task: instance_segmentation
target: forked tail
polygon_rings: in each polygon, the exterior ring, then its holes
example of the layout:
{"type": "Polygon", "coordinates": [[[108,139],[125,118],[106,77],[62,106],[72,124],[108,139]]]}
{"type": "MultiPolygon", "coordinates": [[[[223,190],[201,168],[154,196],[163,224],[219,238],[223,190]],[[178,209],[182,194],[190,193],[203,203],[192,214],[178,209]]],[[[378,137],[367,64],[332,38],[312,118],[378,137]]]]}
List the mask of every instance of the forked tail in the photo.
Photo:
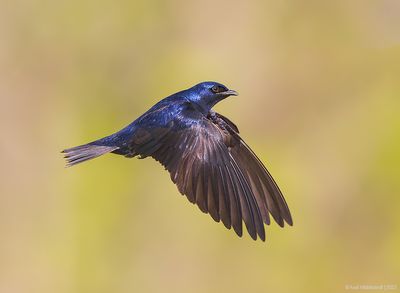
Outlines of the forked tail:
{"type": "Polygon", "coordinates": [[[69,167],[97,157],[102,155],[114,151],[120,147],[115,146],[111,146],[97,145],[93,142],[88,144],[66,149],[61,152],[65,154],[64,158],[65,158],[67,162],[66,167],[69,167]]]}

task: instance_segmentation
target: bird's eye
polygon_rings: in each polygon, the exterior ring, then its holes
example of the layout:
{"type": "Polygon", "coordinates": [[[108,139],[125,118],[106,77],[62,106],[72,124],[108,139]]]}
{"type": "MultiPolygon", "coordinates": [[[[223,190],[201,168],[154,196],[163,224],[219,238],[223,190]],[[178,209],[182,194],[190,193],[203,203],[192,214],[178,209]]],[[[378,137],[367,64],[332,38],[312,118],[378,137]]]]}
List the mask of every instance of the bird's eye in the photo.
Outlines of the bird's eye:
{"type": "Polygon", "coordinates": [[[223,91],[223,88],[221,86],[215,85],[211,88],[211,91],[214,93],[218,93],[223,91]]]}

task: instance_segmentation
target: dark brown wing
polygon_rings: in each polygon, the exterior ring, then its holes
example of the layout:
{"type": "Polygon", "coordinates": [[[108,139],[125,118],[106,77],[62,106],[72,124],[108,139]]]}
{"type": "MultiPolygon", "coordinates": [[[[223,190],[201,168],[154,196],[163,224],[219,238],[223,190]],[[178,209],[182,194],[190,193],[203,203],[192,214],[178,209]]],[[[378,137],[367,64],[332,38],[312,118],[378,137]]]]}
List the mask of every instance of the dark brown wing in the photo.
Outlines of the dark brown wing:
{"type": "Polygon", "coordinates": [[[272,215],[275,221],[283,228],[285,220],[289,225],[293,225],[292,217],[286,202],[278,186],[266,168],[261,161],[245,142],[240,138],[238,128],[227,118],[220,114],[216,113],[210,119],[221,128],[226,129],[227,132],[234,137],[235,145],[229,149],[232,155],[241,167],[252,187],[253,194],[255,195],[260,207],[261,212],[263,216],[263,221],[267,224],[269,224],[268,212],[272,215]],[[262,207],[264,202],[265,207],[263,210],[262,207]]]}
{"type": "Polygon", "coordinates": [[[269,213],[273,216],[277,223],[283,227],[283,220],[292,225],[292,220],[288,208],[279,189],[261,162],[241,139],[236,126],[226,118],[214,112],[209,118],[201,117],[199,122],[187,127],[177,127],[173,124],[173,130],[164,128],[142,130],[142,134],[136,136],[136,153],[142,155],[142,157],[151,156],[162,164],[170,172],[171,178],[182,194],[186,195],[190,202],[197,204],[200,210],[211,215],[214,220],[218,222],[221,220],[228,229],[232,227],[238,235],[242,236],[242,220],[244,221],[247,229],[252,238],[265,240],[265,232],[263,223],[270,224],[269,213]]]}

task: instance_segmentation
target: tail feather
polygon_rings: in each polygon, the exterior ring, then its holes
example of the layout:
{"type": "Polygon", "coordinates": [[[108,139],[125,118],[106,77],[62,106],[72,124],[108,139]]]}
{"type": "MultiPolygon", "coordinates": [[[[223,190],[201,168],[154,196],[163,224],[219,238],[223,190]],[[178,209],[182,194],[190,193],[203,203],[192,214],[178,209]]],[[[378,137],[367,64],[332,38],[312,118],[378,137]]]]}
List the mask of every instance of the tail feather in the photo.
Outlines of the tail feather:
{"type": "Polygon", "coordinates": [[[102,155],[114,151],[120,147],[114,146],[108,146],[89,144],[79,146],[63,150],[64,151],[61,152],[65,154],[64,158],[65,158],[67,162],[66,167],[69,167],[97,157],[102,155]]]}

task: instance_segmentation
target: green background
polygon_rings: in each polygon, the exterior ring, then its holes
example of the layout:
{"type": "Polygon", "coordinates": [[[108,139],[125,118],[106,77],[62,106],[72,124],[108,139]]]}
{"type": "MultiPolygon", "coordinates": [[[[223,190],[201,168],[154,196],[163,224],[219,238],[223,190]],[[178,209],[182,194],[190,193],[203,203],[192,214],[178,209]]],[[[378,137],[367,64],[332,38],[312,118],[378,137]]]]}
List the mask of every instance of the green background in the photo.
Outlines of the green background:
{"type": "Polygon", "coordinates": [[[0,292],[345,292],[347,285],[400,285],[400,196],[400,1],[394,1],[101,1],[1,1],[0,3],[0,292]],[[253,242],[247,234],[241,239],[200,211],[180,195],[161,166],[153,160],[138,160],[109,155],[67,170],[59,151],[110,134],[131,122],[161,98],[204,80],[216,80],[239,92],[240,96],[228,98],[214,108],[239,125],[242,136],[266,164],[284,193],[293,215],[294,226],[282,229],[273,224],[267,228],[267,242],[253,242]]]}

